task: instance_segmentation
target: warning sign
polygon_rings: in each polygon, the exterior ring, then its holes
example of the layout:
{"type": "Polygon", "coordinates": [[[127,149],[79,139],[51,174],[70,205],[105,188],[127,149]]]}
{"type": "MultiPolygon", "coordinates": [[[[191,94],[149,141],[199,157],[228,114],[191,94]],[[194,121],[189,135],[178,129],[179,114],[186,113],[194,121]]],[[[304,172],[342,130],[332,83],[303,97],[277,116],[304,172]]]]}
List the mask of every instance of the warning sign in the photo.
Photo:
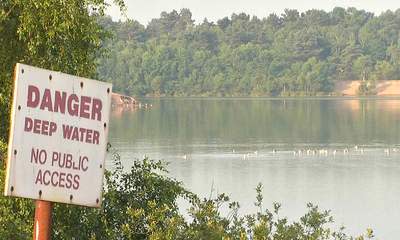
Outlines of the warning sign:
{"type": "Polygon", "coordinates": [[[108,134],[108,127],[112,88],[111,84],[38,68],[18,63],[15,70],[15,79],[8,154],[5,195],[96,207],[101,205],[102,186],[108,134]]]}

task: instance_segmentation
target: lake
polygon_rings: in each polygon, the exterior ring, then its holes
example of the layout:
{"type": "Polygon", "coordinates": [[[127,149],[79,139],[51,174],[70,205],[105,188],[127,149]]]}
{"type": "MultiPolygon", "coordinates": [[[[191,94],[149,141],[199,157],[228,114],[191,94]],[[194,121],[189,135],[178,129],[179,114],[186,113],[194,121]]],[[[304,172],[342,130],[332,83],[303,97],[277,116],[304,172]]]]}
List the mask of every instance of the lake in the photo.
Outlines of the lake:
{"type": "MultiPolygon", "coordinates": [[[[170,162],[168,168],[170,175],[183,182],[184,186],[203,197],[208,197],[224,192],[241,204],[241,213],[249,213],[257,210],[254,206],[256,185],[260,182],[264,185],[264,207],[271,208],[273,201],[282,203],[281,216],[287,216],[291,219],[297,219],[305,213],[307,201],[317,204],[323,209],[330,209],[335,220],[335,226],[347,226],[345,232],[352,234],[362,234],[367,227],[372,227],[379,239],[396,239],[400,234],[400,228],[396,225],[400,215],[399,203],[400,199],[400,98],[286,98],[166,98],[143,100],[154,105],[149,109],[130,110],[114,109],[111,116],[110,136],[109,141],[120,152],[124,165],[130,166],[132,158],[141,158],[146,155],[153,159],[161,159],[170,162]]],[[[107,167],[112,167],[108,160],[107,167]]]]}

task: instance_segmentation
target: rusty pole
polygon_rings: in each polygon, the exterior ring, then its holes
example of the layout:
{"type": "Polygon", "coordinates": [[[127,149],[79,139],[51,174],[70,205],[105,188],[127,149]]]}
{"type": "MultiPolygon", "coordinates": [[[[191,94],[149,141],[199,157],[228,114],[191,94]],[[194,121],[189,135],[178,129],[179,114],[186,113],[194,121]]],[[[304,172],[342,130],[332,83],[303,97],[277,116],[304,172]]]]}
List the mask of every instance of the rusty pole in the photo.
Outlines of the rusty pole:
{"type": "Polygon", "coordinates": [[[33,240],[49,240],[51,237],[52,212],[52,202],[44,201],[40,200],[36,200],[35,205],[35,214],[34,225],[33,240]]]}

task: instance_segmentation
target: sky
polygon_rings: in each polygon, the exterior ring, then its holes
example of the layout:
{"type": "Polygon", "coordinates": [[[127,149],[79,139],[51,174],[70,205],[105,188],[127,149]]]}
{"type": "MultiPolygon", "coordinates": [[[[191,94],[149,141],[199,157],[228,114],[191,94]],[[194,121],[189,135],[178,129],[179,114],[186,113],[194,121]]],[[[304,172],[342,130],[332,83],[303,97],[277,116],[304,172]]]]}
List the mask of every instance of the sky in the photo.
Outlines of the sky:
{"type": "MultiPolygon", "coordinates": [[[[183,0],[125,0],[128,9],[127,14],[128,18],[136,20],[145,25],[153,18],[158,18],[163,10],[169,12],[174,9],[179,10],[183,8],[190,8],[194,20],[198,23],[202,22],[204,18],[216,22],[217,20],[227,16],[231,16],[232,13],[239,13],[244,12],[251,15],[255,15],[261,18],[265,17],[272,13],[281,14],[287,8],[299,10],[301,12],[311,9],[322,9],[328,11],[332,10],[336,6],[347,8],[348,7],[354,7],[375,13],[377,15],[386,10],[395,10],[400,8],[400,0],[272,0],[183,0]]],[[[108,9],[107,14],[112,16],[113,20],[124,20],[119,11],[114,5],[108,9]]]]}

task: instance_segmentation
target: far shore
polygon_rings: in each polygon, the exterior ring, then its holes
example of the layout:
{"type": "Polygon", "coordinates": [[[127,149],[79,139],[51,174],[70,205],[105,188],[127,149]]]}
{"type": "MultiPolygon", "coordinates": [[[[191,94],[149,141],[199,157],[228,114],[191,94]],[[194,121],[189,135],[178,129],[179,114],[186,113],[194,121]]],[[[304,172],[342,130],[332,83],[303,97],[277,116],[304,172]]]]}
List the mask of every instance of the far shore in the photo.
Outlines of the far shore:
{"type": "MultiPolygon", "coordinates": [[[[371,95],[373,96],[400,96],[400,80],[377,80],[375,87],[371,91],[375,93],[371,95]]],[[[349,80],[347,81],[340,81],[336,84],[335,88],[335,92],[340,96],[359,96],[359,91],[362,80],[349,80]]]]}
{"type": "MultiPolygon", "coordinates": [[[[149,94],[145,96],[126,96],[116,93],[114,95],[119,97],[121,96],[131,99],[135,102],[139,99],[143,99],[172,98],[315,98],[346,97],[350,98],[377,97],[393,97],[395,98],[400,97],[400,80],[378,80],[374,82],[375,86],[371,88],[369,94],[360,94],[360,87],[363,81],[361,80],[343,80],[341,81],[337,81],[332,92],[318,92],[314,93],[298,92],[290,92],[282,93],[279,95],[265,95],[261,94],[253,93],[249,95],[215,95],[208,93],[197,95],[190,96],[184,95],[177,95],[173,96],[162,94],[149,94]]],[[[369,84],[372,82],[367,80],[366,83],[369,84]]]]}

